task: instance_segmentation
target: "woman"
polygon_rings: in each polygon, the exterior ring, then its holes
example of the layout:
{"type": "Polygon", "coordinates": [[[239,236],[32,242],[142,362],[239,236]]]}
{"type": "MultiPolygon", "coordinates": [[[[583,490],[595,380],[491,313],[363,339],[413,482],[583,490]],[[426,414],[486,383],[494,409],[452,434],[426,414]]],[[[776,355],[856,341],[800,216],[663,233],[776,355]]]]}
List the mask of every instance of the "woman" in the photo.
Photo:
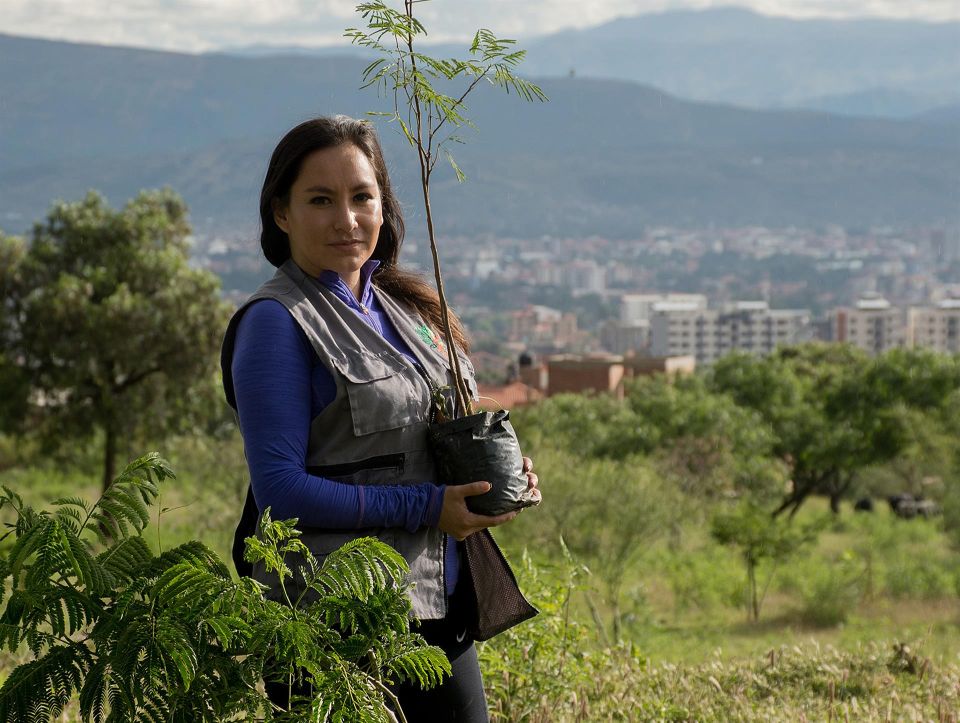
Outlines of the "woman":
{"type": "MultiPolygon", "coordinates": [[[[251,489],[237,541],[250,534],[258,511],[271,506],[274,519],[298,517],[304,541],[319,560],[352,538],[373,534],[397,549],[410,564],[412,611],[426,640],[445,649],[454,671],[442,686],[427,692],[401,685],[397,693],[408,720],[484,721],[487,714],[475,648],[467,629],[488,600],[477,580],[488,574],[484,564],[465,565],[461,540],[514,518],[516,511],[493,518],[472,514],[464,498],[488,491],[484,480],[446,487],[433,484],[433,466],[426,439],[433,390],[451,383],[443,344],[436,342],[441,317],[436,292],[423,281],[396,268],[405,227],[375,132],[369,123],[339,116],[311,120],[292,129],[279,143],[272,156],[261,193],[262,249],[278,272],[253,295],[231,320],[224,343],[222,365],[227,398],[238,414],[251,476],[251,489]]],[[[472,390],[476,388],[461,326],[454,324],[453,339],[472,390]]],[[[538,484],[529,459],[524,459],[530,488],[538,484]]],[[[263,570],[252,569],[252,575],[271,585],[263,570]]],[[[513,622],[531,610],[524,600],[513,622]]],[[[496,572],[497,587],[506,578],[496,572]]]]}

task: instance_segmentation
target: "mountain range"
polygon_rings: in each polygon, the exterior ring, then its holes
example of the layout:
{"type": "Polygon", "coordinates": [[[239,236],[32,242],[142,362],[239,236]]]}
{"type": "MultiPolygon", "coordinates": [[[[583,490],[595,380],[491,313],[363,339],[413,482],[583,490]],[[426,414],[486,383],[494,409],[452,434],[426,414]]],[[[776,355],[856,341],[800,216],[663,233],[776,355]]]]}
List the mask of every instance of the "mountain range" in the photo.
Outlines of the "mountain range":
{"type": "MultiPolygon", "coordinates": [[[[528,104],[484,86],[472,97],[468,112],[479,130],[463,132],[465,144],[451,147],[469,180],[460,186],[451,172],[439,172],[435,188],[439,228],[442,234],[632,238],[650,223],[687,226],[764,224],[774,226],[959,224],[960,203],[960,113],[949,107],[906,120],[854,117],[795,110],[753,110],[722,103],[693,102],[630,80],[589,78],[580,75],[537,78],[551,102],[528,104]]],[[[358,116],[387,106],[372,90],[358,91],[363,59],[333,55],[239,56],[226,54],[195,55],[58,42],[0,35],[0,216],[0,229],[20,233],[45,214],[52,199],[76,199],[89,188],[100,189],[117,205],[144,188],[170,185],[184,195],[190,206],[198,230],[255,236],[257,196],[271,147],[288,127],[315,114],[340,112],[358,116]]],[[[411,233],[420,233],[415,159],[395,128],[385,127],[381,131],[397,189],[408,210],[411,233]]]]}
{"type": "MultiPolygon", "coordinates": [[[[740,105],[754,108],[791,107],[854,115],[906,118],[938,107],[960,103],[960,22],[929,22],[894,19],[798,19],[763,15],[743,8],[725,7],[700,10],[681,10],[624,17],[596,26],[523,39],[521,46],[528,50],[524,71],[539,77],[570,76],[627,80],[656,87],[682,98],[740,105]]],[[[239,55],[256,56],[297,53],[318,54],[361,53],[360,49],[343,46],[319,48],[253,46],[228,50],[239,55]]],[[[434,55],[462,54],[462,47],[445,44],[430,47],[434,55]]]]}

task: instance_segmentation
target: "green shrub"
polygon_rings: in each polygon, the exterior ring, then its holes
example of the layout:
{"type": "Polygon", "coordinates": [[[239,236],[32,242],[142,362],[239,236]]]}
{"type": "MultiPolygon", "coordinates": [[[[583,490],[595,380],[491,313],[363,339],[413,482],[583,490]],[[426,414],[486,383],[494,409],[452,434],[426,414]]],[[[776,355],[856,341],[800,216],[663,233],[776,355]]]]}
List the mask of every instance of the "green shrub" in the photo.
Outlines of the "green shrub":
{"type": "Polygon", "coordinates": [[[187,542],[155,556],[142,536],[150,520],[148,506],[157,499],[160,483],[173,473],[156,454],[143,457],[128,466],[93,506],[76,497],[54,500],[51,511],[36,511],[6,487],[0,497],[0,505],[15,512],[14,543],[0,562],[0,581],[11,590],[0,616],[0,648],[14,651],[25,645],[32,658],[14,669],[0,689],[0,721],[46,721],[59,716],[74,695],[84,721],[153,721],[300,720],[389,721],[390,681],[412,680],[427,688],[451,670],[441,650],[424,645],[421,636],[409,632],[410,602],[401,583],[408,566],[394,549],[369,538],[355,540],[328,556],[320,567],[299,539],[294,520],[272,522],[265,511],[257,538],[247,539],[246,558],[278,574],[285,605],[264,598],[265,587],[247,577],[235,580],[218,556],[200,542],[187,542]],[[275,706],[263,694],[260,680],[306,689],[308,697],[293,697],[289,711],[275,706]],[[288,557],[298,560],[298,597],[293,599],[285,581],[292,577],[288,557]]]}
{"type": "Polygon", "coordinates": [[[538,551],[538,562],[562,559],[557,540],[563,539],[577,559],[589,567],[602,601],[610,639],[615,640],[621,637],[624,625],[630,618],[644,618],[645,598],[630,573],[637,567],[643,554],[678,525],[685,506],[682,496],[658,477],[642,457],[634,457],[624,460],[583,458],[570,451],[543,448],[535,461],[537,474],[548,482],[552,502],[520,516],[511,524],[497,530],[507,549],[522,550],[525,546],[538,551]]]}
{"type": "Polygon", "coordinates": [[[667,578],[673,595],[674,616],[696,609],[702,612],[708,612],[718,607],[744,606],[744,580],[738,569],[738,562],[730,551],[716,544],[709,544],[697,549],[670,552],[653,561],[652,566],[667,578]]]}
{"type": "Polygon", "coordinates": [[[805,622],[818,627],[831,627],[845,622],[862,597],[863,576],[861,566],[855,556],[848,552],[831,564],[821,563],[807,572],[812,575],[805,580],[801,592],[803,600],[801,615],[805,622]]]}
{"type": "Polygon", "coordinates": [[[928,555],[900,556],[886,567],[884,579],[884,590],[890,597],[902,599],[912,598],[933,599],[949,596],[954,590],[954,571],[931,553],[928,555]]]}
{"type": "Polygon", "coordinates": [[[944,543],[944,536],[936,521],[920,519],[902,520],[885,511],[879,511],[871,515],[858,515],[850,525],[858,538],[854,550],[864,570],[864,593],[868,598],[882,594],[896,599],[934,599],[951,595],[955,572],[958,566],[956,556],[944,543]]]}

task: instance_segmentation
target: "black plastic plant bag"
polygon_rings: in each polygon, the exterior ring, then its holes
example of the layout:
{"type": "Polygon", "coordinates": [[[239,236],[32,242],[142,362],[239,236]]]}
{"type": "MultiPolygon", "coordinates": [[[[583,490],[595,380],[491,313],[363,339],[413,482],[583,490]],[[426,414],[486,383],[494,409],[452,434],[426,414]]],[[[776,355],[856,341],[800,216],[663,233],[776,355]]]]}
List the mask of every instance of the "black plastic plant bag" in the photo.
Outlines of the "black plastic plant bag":
{"type": "Polygon", "coordinates": [[[530,493],[516,434],[509,420],[509,411],[502,410],[495,412],[483,412],[458,419],[431,424],[428,434],[437,472],[438,483],[449,485],[458,485],[483,480],[490,482],[493,488],[487,493],[466,498],[468,507],[473,513],[494,516],[537,504],[540,498],[530,493]]]}

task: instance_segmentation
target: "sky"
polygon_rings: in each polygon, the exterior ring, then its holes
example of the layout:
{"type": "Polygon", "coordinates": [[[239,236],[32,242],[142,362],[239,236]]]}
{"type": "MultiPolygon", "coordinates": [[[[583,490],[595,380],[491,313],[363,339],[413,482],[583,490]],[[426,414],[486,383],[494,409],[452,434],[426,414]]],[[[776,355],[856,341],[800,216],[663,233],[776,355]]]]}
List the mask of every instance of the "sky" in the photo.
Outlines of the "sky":
{"type": "MultiPolygon", "coordinates": [[[[0,0],[0,33],[105,44],[195,52],[250,45],[328,45],[341,43],[343,28],[360,24],[355,12],[356,0],[0,0]]],[[[619,17],[678,9],[738,5],[766,14],[796,17],[885,17],[935,21],[960,20],[960,0],[535,0],[436,0],[418,5],[418,14],[430,32],[431,41],[461,40],[480,27],[487,27],[502,37],[527,38],[569,28],[597,25],[619,17]]]]}

